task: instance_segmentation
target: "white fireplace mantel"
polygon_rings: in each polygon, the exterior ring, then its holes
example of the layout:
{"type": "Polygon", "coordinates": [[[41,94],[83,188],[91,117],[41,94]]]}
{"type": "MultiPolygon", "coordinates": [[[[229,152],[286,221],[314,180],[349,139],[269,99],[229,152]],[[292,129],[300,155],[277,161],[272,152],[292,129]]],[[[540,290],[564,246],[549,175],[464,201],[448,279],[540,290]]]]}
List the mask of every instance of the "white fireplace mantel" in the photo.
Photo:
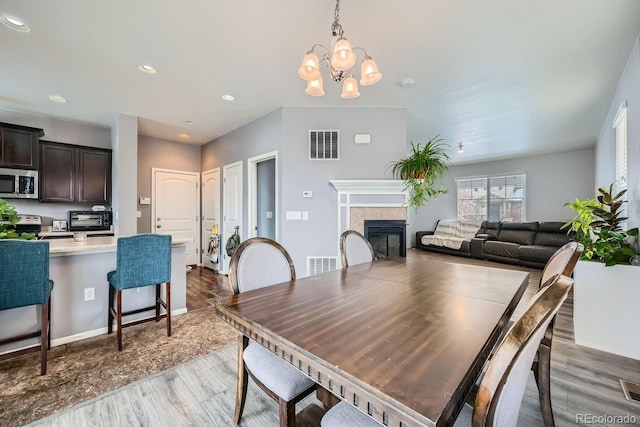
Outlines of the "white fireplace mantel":
{"type": "Polygon", "coordinates": [[[405,187],[404,181],[400,180],[331,180],[330,184],[335,188],[337,192],[347,194],[369,194],[382,195],[407,194],[405,187]]]}

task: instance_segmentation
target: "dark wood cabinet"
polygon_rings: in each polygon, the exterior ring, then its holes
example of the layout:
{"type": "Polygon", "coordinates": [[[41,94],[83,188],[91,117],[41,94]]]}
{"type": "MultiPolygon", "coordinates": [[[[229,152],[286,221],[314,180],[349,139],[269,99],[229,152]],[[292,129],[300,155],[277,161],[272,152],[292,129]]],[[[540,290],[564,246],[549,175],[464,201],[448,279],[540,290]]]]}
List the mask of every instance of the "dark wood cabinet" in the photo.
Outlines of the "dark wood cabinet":
{"type": "Polygon", "coordinates": [[[105,204],[111,204],[111,150],[102,149],[47,142],[41,142],[40,147],[40,200],[44,202],[67,202],[105,204]]]}
{"type": "Polygon", "coordinates": [[[38,166],[38,146],[39,138],[45,134],[42,129],[33,128],[5,123],[0,123],[0,167],[20,169],[30,169],[35,170],[38,166]]]}

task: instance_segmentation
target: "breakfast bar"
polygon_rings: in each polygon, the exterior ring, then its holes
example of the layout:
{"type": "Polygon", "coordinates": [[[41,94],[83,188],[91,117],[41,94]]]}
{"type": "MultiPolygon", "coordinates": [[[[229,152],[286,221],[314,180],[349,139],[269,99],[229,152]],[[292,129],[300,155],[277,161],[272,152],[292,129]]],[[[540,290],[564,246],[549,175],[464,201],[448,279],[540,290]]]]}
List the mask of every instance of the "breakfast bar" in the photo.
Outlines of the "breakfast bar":
{"type": "MultiPolygon", "coordinates": [[[[109,287],[106,274],[116,268],[117,237],[94,237],[81,242],[70,239],[50,240],[50,266],[49,277],[55,283],[51,296],[51,347],[107,333],[107,320],[109,287]]],[[[182,314],[186,312],[186,277],[185,260],[187,239],[174,239],[172,243],[171,266],[171,295],[172,315],[182,314]]],[[[39,324],[39,311],[37,306],[31,306],[0,311],[0,340],[6,337],[36,330],[39,324]]],[[[155,287],[144,287],[124,291],[127,297],[123,299],[125,310],[151,305],[155,298],[155,287]]],[[[36,343],[35,338],[32,343],[26,341],[0,347],[0,354],[36,343]]],[[[134,315],[126,320],[138,320],[150,316],[150,313],[139,313],[137,319],[134,315]]]]}

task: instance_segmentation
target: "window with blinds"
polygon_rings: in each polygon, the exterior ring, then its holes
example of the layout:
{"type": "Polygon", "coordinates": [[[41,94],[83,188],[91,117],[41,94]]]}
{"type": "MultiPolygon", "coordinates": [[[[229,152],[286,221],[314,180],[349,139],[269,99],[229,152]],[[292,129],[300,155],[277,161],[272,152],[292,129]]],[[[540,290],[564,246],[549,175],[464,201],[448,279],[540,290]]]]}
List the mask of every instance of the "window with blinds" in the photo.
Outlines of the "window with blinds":
{"type": "Polygon", "coordinates": [[[524,222],[526,218],[525,202],[526,176],[523,172],[522,174],[486,176],[467,178],[457,178],[457,220],[484,220],[495,221],[524,222]]]}
{"type": "Polygon", "coordinates": [[[615,175],[617,192],[621,191],[627,188],[627,112],[626,101],[620,107],[613,122],[613,127],[615,130],[615,175]]]}

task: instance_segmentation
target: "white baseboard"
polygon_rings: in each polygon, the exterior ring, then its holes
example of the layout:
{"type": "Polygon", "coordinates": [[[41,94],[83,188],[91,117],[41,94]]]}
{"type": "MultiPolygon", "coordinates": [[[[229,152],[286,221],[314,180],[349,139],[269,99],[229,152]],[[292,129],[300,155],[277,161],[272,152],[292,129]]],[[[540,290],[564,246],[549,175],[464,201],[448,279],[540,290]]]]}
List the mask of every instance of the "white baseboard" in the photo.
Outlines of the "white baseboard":
{"type": "MultiPolygon", "coordinates": [[[[92,330],[64,337],[57,338],[51,340],[51,347],[54,347],[71,343],[77,341],[86,339],[101,335],[106,334],[109,328],[105,327],[92,330]]],[[[187,307],[175,310],[172,310],[172,316],[176,316],[181,315],[187,313],[187,307]]],[[[30,347],[30,344],[22,347],[10,350],[0,353],[3,354],[30,347]]],[[[117,328],[114,324],[113,330],[116,332],[117,328]]],[[[146,318],[150,318],[154,317],[153,315],[146,318]]],[[[35,343],[35,337],[34,340],[35,343]]]]}

